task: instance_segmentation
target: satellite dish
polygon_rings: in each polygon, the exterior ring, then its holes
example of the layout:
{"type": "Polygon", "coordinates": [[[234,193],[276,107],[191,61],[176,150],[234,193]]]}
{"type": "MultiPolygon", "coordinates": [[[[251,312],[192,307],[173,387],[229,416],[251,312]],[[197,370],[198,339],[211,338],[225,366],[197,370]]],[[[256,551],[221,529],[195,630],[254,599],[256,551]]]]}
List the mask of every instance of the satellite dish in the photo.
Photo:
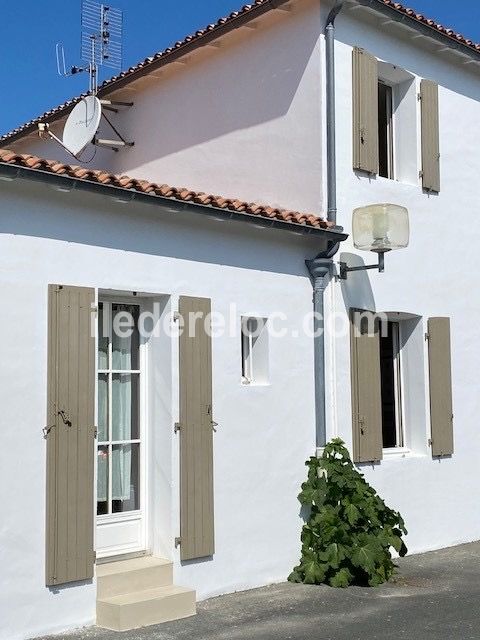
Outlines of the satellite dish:
{"type": "Polygon", "coordinates": [[[74,108],[70,114],[66,122],[63,134],[63,145],[70,153],[76,157],[93,141],[99,127],[102,114],[102,109],[100,100],[95,95],[89,95],[81,100],[74,108]]]}

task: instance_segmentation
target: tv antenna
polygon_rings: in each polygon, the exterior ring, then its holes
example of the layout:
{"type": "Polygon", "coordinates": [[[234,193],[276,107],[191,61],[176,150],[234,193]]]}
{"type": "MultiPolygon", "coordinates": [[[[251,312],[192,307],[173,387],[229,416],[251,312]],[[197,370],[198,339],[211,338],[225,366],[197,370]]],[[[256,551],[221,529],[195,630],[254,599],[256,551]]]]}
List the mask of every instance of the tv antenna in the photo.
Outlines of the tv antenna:
{"type": "Polygon", "coordinates": [[[82,0],[81,23],[81,53],[82,65],[67,68],[63,43],[57,43],[56,50],[57,71],[60,76],[67,77],[82,73],[89,73],[89,88],[88,95],[78,102],[70,114],[65,124],[62,141],[50,129],[48,123],[38,123],[40,137],[53,139],[77,159],[90,143],[117,151],[122,147],[131,147],[135,143],[126,141],[104,112],[105,110],[118,113],[120,107],[132,107],[134,102],[123,102],[100,99],[97,97],[99,67],[105,66],[118,71],[122,68],[123,13],[120,9],[88,0],[82,0]],[[111,140],[97,138],[97,132],[103,118],[117,138],[111,140]]]}
{"type": "Polygon", "coordinates": [[[91,95],[96,95],[98,88],[98,67],[105,66],[117,70],[121,70],[123,49],[122,41],[123,37],[123,12],[108,5],[95,3],[91,0],[82,0],[81,23],[82,30],[81,37],[81,52],[82,66],[73,66],[68,69],[66,64],[64,47],[62,43],[57,43],[56,47],[57,69],[59,75],[66,77],[87,71],[89,75],[89,91],[91,95]]]}

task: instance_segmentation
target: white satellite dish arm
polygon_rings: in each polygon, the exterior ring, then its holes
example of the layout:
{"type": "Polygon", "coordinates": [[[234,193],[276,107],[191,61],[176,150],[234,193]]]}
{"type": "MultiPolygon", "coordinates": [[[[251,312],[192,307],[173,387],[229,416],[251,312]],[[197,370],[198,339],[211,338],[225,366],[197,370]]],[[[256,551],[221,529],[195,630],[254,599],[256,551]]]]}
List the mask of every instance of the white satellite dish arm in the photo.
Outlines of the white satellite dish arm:
{"type": "Polygon", "coordinates": [[[93,96],[87,96],[76,105],[68,118],[64,128],[63,141],[51,131],[48,123],[38,123],[38,129],[39,137],[43,139],[51,139],[61,146],[68,154],[78,160],[89,142],[96,146],[109,148],[113,151],[117,151],[121,148],[134,147],[134,142],[127,141],[103,111],[104,108],[118,114],[119,108],[133,106],[133,102],[128,102],[101,100],[93,96]],[[75,118],[75,113],[82,103],[91,105],[91,113],[98,113],[97,117],[93,121],[93,129],[89,126],[78,128],[84,119],[83,115],[78,121],[78,113],[75,118]],[[102,117],[115,135],[117,139],[101,139],[96,136],[102,117]],[[73,120],[72,125],[68,124],[73,120]]]}
{"type": "Polygon", "coordinates": [[[42,139],[52,139],[63,148],[66,152],[77,160],[79,160],[79,158],[71,152],[55,134],[51,131],[48,123],[39,123],[38,126],[39,137],[42,139]]]}

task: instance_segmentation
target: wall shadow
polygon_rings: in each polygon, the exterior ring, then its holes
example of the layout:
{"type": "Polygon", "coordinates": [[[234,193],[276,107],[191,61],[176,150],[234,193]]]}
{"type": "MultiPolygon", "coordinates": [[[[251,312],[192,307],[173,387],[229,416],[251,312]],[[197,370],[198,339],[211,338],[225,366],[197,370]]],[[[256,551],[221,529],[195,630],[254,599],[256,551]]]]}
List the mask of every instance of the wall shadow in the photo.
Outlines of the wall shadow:
{"type": "Polygon", "coordinates": [[[292,232],[257,226],[241,221],[220,218],[216,219],[193,212],[168,212],[168,202],[165,207],[141,203],[121,204],[97,194],[74,192],[66,193],[54,191],[49,187],[22,181],[1,184],[0,217],[0,234],[57,240],[72,243],[177,259],[308,277],[304,260],[315,255],[325,247],[326,241],[319,237],[309,237],[292,232]]]}

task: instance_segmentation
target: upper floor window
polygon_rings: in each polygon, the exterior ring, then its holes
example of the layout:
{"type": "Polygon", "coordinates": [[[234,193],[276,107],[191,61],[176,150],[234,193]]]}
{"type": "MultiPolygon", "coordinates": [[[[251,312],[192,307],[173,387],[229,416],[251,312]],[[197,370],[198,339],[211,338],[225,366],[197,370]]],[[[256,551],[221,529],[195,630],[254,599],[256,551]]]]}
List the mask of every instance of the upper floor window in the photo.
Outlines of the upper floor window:
{"type": "Polygon", "coordinates": [[[379,175],[386,178],[394,179],[394,142],[393,119],[393,88],[382,81],[378,81],[378,129],[379,151],[379,175]]]}
{"type": "Polygon", "coordinates": [[[354,48],[353,55],[353,165],[354,169],[412,185],[422,185],[427,191],[440,192],[440,159],[438,87],[434,82],[423,80],[419,83],[413,74],[393,64],[380,61],[363,49],[354,48]],[[419,142],[421,142],[421,159],[419,152],[419,142]],[[419,119],[419,104],[422,115],[419,119]]]}

